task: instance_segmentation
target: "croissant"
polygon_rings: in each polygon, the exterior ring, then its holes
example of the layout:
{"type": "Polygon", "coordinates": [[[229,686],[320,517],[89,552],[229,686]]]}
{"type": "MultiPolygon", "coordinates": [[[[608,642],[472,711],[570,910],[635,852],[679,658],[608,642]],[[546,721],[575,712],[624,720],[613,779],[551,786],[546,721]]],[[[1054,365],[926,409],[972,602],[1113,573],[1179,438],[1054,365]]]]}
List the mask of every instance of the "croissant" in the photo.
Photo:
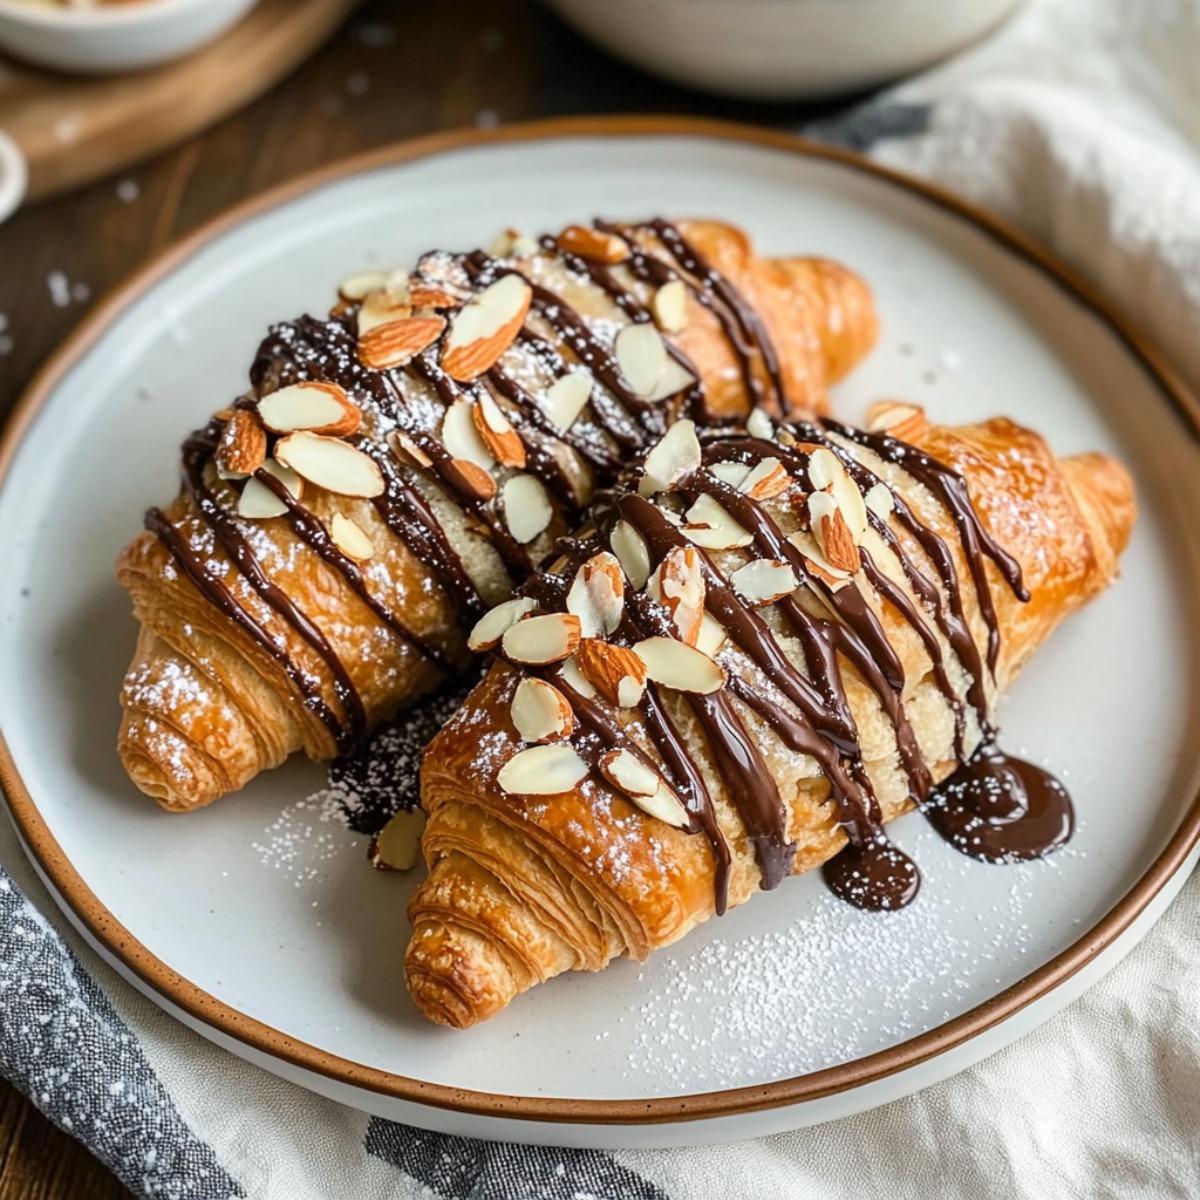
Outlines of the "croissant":
{"type": "Polygon", "coordinates": [[[119,751],[132,781],[168,809],[185,810],[209,803],[301,749],[318,761],[346,750],[375,725],[468,661],[463,627],[525,578],[594,492],[685,410],[704,424],[744,416],[755,402],[788,414],[824,411],[827,387],[867,353],[877,330],[870,294],[857,275],[821,259],[758,257],[743,233],[722,223],[654,221],[638,225],[573,227],[539,242],[510,232],[490,254],[425,254],[412,276],[367,275],[347,280],[329,320],[305,318],[275,328],[263,343],[251,373],[252,388],[183,445],[183,489],[173,504],[146,514],[146,531],[123,550],[116,569],[142,628],[123,690],[119,751]]]}
{"type": "Polygon", "coordinates": [[[994,748],[995,699],[1059,622],[1112,581],[1135,518],[1131,482],[1120,464],[1096,454],[1056,459],[1039,436],[1005,419],[963,428],[932,426],[916,406],[888,402],[873,409],[866,430],[826,420],[775,425],[762,412],[751,416],[748,433],[704,433],[682,420],[651,450],[642,468],[596,501],[587,533],[476,628],[476,642],[493,647],[498,661],[429,747],[422,766],[421,795],[428,818],[421,845],[430,872],[411,900],[406,979],[415,1003],[431,1020],[462,1029],[493,1016],[524,990],[568,970],[598,970],[622,954],[639,960],[731,906],[821,864],[835,893],[865,908],[895,908],[913,899],[920,881],[916,865],[886,838],[883,825],[919,804],[959,849],[994,861],[1049,852],[1071,833],[1071,803],[1059,783],[994,748]]]}

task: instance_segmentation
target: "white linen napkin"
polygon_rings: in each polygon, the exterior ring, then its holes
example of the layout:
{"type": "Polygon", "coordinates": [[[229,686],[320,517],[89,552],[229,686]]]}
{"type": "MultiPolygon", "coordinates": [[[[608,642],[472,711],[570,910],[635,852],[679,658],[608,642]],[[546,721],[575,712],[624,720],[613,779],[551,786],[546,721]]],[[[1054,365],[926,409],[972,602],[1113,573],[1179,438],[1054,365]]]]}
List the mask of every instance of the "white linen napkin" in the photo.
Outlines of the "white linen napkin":
{"type": "MultiPolygon", "coordinates": [[[[0,1070],[63,1127],[82,1139],[139,1195],[187,1200],[302,1200],[443,1197],[458,1200],[705,1200],[717,1196],[786,1200],[891,1197],[1045,1200],[1049,1197],[1200,1197],[1200,877],[1194,878],[1148,938],[1098,986],[1036,1032],[954,1079],[870,1113],[792,1134],[716,1148],[610,1154],[497,1145],[431,1134],[370,1118],[276,1079],[192,1034],[119,979],[74,934],[34,876],[6,823],[0,829],[0,1070]]],[[[1072,263],[1157,342],[1196,389],[1200,386],[1200,0],[1037,0],[987,42],[816,132],[863,148],[882,162],[933,178],[1017,222],[1072,263]]]]}

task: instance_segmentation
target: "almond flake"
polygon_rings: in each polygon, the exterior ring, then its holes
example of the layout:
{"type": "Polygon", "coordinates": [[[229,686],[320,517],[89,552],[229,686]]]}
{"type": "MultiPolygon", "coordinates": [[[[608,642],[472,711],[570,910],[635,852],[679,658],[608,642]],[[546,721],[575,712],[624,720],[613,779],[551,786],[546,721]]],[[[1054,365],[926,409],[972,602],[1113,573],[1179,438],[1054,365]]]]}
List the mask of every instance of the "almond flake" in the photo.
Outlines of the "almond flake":
{"type": "Polygon", "coordinates": [[[367,272],[345,278],[339,286],[339,295],[345,302],[354,303],[362,301],[372,292],[380,291],[387,288],[389,281],[388,275],[381,272],[367,272]]]}
{"type": "Polygon", "coordinates": [[[665,370],[652,394],[647,398],[652,401],[660,401],[674,396],[681,392],[694,386],[696,382],[695,376],[673,357],[669,356],[665,370]]]}
{"type": "Polygon", "coordinates": [[[716,662],[695,648],[673,638],[660,636],[646,639],[636,644],[633,649],[645,664],[648,677],[656,682],[679,691],[707,694],[718,690],[725,685],[725,673],[716,662]]]}
{"type": "Polygon", "coordinates": [[[667,490],[699,469],[702,461],[702,451],[696,434],[694,422],[687,418],[676,422],[646,455],[638,488],[639,494],[646,497],[667,490]]]}
{"type": "Polygon", "coordinates": [[[681,640],[691,646],[696,646],[703,616],[706,590],[699,553],[694,547],[674,547],[663,559],[655,575],[659,600],[668,610],[681,640]]]}
{"type": "Polygon", "coordinates": [[[435,342],[446,327],[445,317],[435,316],[411,316],[374,326],[365,334],[360,333],[358,341],[358,356],[361,363],[371,369],[384,370],[403,366],[435,342]]]}
{"type": "Polygon", "coordinates": [[[474,424],[482,440],[495,460],[504,466],[520,469],[526,466],[526,453],[523,441],[491,394],[483,390],[471,411],[474,424]]]}
{"type": "Polygon", "coordinates": [[[586,699],[595,699],[597,692],[593,686],[583,674],[576,655],[572,655],[564,661],[559,672],[559,678],[574,691],[586,699]]]}
{"type": "Polygon", "coordinates": [[[823,447],[817,447],[811,453],[808,465],[808,477],[814,488],[828,494],[838,507],[854,541],[860,540],[866,528],[866,511],[862,494],[838,457],[831,451],[823,447]]]}
{"type": "Polygon", "coordinates": [[[707,493],[702,493],[686,514],[686,523],[681,530],[693,543],[707,549],[720,550],[751,545],[753,536],[739,524],[717,500],[707,493]]]}
{"type": "Polygon", "coordinates": [[[580,644],[580,621],[572,614],[552,613],[528,617],[509,627],[502,636],[501,643],[504,654],[513,661],[533,665],[543,665],[561,660],[574,653],[580,644]]]}
{"type": "Polygon", "coordinates": [[[799,582],[791,564],[778,560],[759,559],[751,561],[731,574],[729,581],[737,593],[745,602],[754,607],[760,607],[773,604],[797,589],[799,582]]]}
{"type": "Polygon", "coordinates": [[[779,459],[771,457],[762,460],[752,469],[740,486],[739,490],[754,500],[761,502],[778,496],[791,487],[793,480],[779,459]]]}
{"type": "Polygon", "coordinates": [[[495,464],[495,459],[479,432],[473,412],[474,404],[469,400],[460,398],[454,401],[445,412],[440,435],[443,446],[452,457],[469,461],[485,469],[490,469],[495,464]]]}
{"type": "Polygon", "coordinates": [[[655,327],[648,323],[637,323],[622,328],[616,337],[614,345],[615,356],[623,377],[631,392],[638,397],[648,400],[652,397],[666,372],[669,356],[661,335],[655,327]]]}
{"type": "Polygon", "coordinates": [[[606,752],[599,765],[599,770],[605,779],[629,798],[636,806],[649,815],[677,828],[686,828],[690,823],[688,813],[676,795],[656,771],[630,750],[619,748],[606,752]]]}
{"type": "Polygon", "coordinates": [[[312,483],[334,493],[351,497],[370,498],[384,493],[384,481],[378,464],[366,454],[344,441],[301,430],[281,438],[276,446],[275,453],[278,460],[312,483]]]}
{"type": "Polygon", "coordinates": [[[460,298],[446,288],[417,279],[410,281],[409,294],[409,302],[414,310],[442,310],[456,307],[460,302],[460,298]]]}
{"type": "Polygon", "coordinates": [[[501,767],[497,775],[497,783],[506,793],[520,795],[554,795],[570,792],[588,776],[589,768],[572,746],[562,743],[529,747],[520,751],[501,767]]]}
{"type": "Polygon", "coordinates": [[[496,237],[488,248],[489,255],[499,258],[519,258],[528,256],[537,252],[538,245],[535,239],[528,235],[514,229],[509,228],[496,237]]]}
{"type": "Polygon", "coordinates": [[[257,406],[258,416],[269,431],[281,434],[304,430],[331,436],[343,437],[353,435],[361,426],[362,412],[338,384],[319,381],[305,381],[279,389],[262,397],[257,406]]]}
{"type": "Polygon", "coordinates": [[[474,297],[454,315],[443,347],[441,365],[450,377],[461,382],[471,381],[494,365],[515,339],[523,323],[531,302],[532,290],[528,282],[519,275],[509,274],[502,277],[474,297]]]}
{"type": "Polygon", "coordinates": [[[490,650],[500,643],[501,638],[508,629],[537,608],[537,604],[533,599],[525,597],[516,597],[495,606],[482,616],[472,630],[468,638],[468,647],[473,651],[480,652],[490,650]]]}
{"type": "Polygon", "coordinates": [[[928,431],[929,423],[923,407],[903,402],[891,401],[881,401],[872,405],[867,414],[865,428],[870,432],[883,432],[898,440],[911,443],[920,441],[928,431]]]}
{"type": "Polygon", "coordinates": [[[873,485],[865,495],[865,504],[868,509],[881,519],[886,520],[894,510],[894,499],[891,491],[884,483],[880,482],[873,485]]]}
{"type": "Polygon", "coordinates": [[[774,440],[776,432],[775,423],[769,414],[762,407],[755,407],[748,416],[746,423],[746,429],[750,436],[764,440],[774,440]]]}
{"type": "Polygon", "coordinates": [[[852,573],[862,565],[856,538],[834,497],[826,492],[815,492],[810,495],[808,502],[812,530],[825,559],[835,568],[852,573]]]}
{"type": "Polygon", "coordinates": [[[553,517],[553,509],[545,487],[539,479],[530,474],[517,474],[508,479],[503,486],[502,499],[505,521],[512,536],[520,544],[524,545],[533,541],[547,529],[553,517]]]}
{"type": "Polygon", "coordinates": [[[591,261],[609,265],[621,262],[629,257],[629,247],[623,239],[615,235],[579,225],[569,225],[558,236],[557,241],[564,250],[591,261]]]}
{"type": "Polygon", "coordinates": [[[624,579],[620,562],[613,554],[603,551],[588,559],[579,567],[567,596],[566,609],[580,618],[583,638],[603,637],[614,632],[620,624],[624,609],[624,579]]]}
{"type": "MultiPolygon", "coordinates": [[[[238,515],[251,519],[268,519],[284,515],[288,510],[287,505],[265,484],[252,476],[246,482],[238,501],[238,515]]],[[[293,471],[272,459],[266,459],[261,469],[278,479],[295,501],[303,499],[304,480],[293,471]]]]}
{"type": "Polygon", "coordinates": [[[441,471],[442,479],[447,486],[466,498],[479,502],[489,501],[495,496],[497,488],[495,480],[487,470],[466,459],[453,458],[443,464],[441,471]]]}
{"type": "Polygon", "coordinates": [[[519,683],[510,706],[510,716],[519,735],[526,742],[541,743],[559,740],[570,736],[574,727],[574,714],[565,696],[554,686],[540,679],[526,678],[519,683]]]}
{"type": "Polygon", "coordinates": [[[214,456],[216,466],[222,471],[235,476],[249,475],[263,465],[267,452],[267,434],[254,412],[248,409],[235,409],[222,431],[214,456]]]}
{"type": "Polygon", "coordinates": [[[739,490],[750,473],[751,468],[745,464],[733,461],[722,461],[713,464],[708,467],[709,472],[730,487],[739,490]]]}
{"type": "Polygon", "coordinates": [[[695,645],[697,649],[709,657],[715,657],[727,640],[727,636],[724,626],[706,611],[702,616],[699,632],[695,645]]]}
{"type": "Polygon", "coordinates": [[[376,328],[408,318],[411,314],[411,307],[408,300],[406,286],[396,287],[386,286],[378,290],[373,291],[364,297],[357,316],[356,331],[360,341],[376,328]]]}
{"type": "Polygon", "coordinates": [[[400,462],[415,469],[429,469],[432,465],[432,460],[422,447],[409,435],[402,430],[395,430],[388,438],[389,445],[393,453],[400,462]]]}
{"type": "Polygon", "coordinates": [[[579,642],[576,658],[581,673],[603,698],[612,704],[624,707],[633,707],[641,701],[647,676],[645,665],[634,651],[596,638],[585,638],[579,642]]]}
{"type": "Polygon", "coordinates": [[[680,279],[674,279],[657,289],[652,301],[652,311],[659,328],[668,333],[679,333],[686,327],[688,312],[689,298],[686,286],[680,279]]]}
{"type": "Polygon", "coordinates": [[[335,545],[350,559],[361,562],[371,558],[375,552],[374,544],[371,538],[354,520],[339,513],[334,513],[330,526],[330,535],[335,545]]]}
{"type": "Polygon", "coordinates": [[[583,370],[577,370],[560,377],[548,388],[542,400],[542,407],[549,419],[562,431],[570,429],[590,399],[593,383],[590,374],[583,370]]]}
{"type": "Polygon", "coordinates": [[[834,567],[824,556],[816,540],[810,532],[800,531],[791,535],[787,540],[803,554],[805,570],[820,580],[832,590],[836,591],[850,582],[850,573],[834,567]]]}
{"type": "Polygon", "coordinates": [[[640,591],[645,585],[650,575],[651,567],[649,552],[644,539],[638,530],[628,521],[621,519],[616,522],[610,536],[610,546],[633,590],[640,591]]]}
{"type": "Polygon", "coordinates": [[[369,850],[369,861],[374,868],[387,870],[408,871],[415,867],[420,859],[421,840],[427,821],[426,813],[418,808],[397,812],[372,841],[369,850]]]}

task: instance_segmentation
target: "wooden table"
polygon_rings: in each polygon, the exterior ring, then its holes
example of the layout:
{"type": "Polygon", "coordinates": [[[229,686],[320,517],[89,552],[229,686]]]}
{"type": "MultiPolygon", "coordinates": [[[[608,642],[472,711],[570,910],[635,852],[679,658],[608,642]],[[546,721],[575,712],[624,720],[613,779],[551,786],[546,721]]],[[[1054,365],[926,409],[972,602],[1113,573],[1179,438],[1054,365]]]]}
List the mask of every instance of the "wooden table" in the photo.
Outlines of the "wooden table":
{"type": "MultiPolygon", "coordinates": [[[[38,366],[84,316],[91,304],[157,251],[247,195],[353,152],[438,129],[577,112],[680,112],[795,127],[835,106],[762,105],[719,100],[654,81],[592,48],[531,0],[379,0],[368,4],[322,52],[280,87],[223,124],[121,177],[24,211],[0,228],[0,417],[5,416],[38,366]]],[[[111,1200],[132,1195],[84,1149],[0,1079],[0,1200],[111,1200]]]]}

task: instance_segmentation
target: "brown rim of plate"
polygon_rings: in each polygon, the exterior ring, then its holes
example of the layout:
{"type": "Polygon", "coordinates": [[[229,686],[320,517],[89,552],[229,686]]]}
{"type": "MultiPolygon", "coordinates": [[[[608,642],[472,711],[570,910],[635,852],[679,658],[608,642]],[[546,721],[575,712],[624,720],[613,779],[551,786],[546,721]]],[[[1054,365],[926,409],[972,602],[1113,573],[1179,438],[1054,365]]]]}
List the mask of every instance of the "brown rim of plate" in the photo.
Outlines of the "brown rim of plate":
{"type": "MultiPolygon", "coordinates": [[[[45,877],[89,934],[154,993],[215,1031],[266,1054],[341,1083],[412,1102],[479,1115],[538,1121],[616,1125],[661,1123],[726,1117],[810,1101],[871,1083],[931,1059],[996,1026],[1066,981],[1124,933],[1185,861],[1200,838],[1200,794],[1196,797],[1164,850],[1130,891],[1084,937],[1016,984],[968,1012],[910,1040],[848,1063],[767,1084],[698,1094],[635,1100],[589,1100],[485,1093],[415,1080],[351,1061],[290,1037],[232,1008],[180,976],[132,936],[101,903],[66,858],[19,775],[0,732],[0,778],[19,832],[45,877]]],[[[676,136],[735,141],[831,162],[868,175],[932,203],[969,224],[1040,271],[1107,326],[1145,370],[1200,443],[1200,403],[1152,345],[1115,313],[1081,277],[1015,228],[937,186],[911,178],[848,151],[778,132],[711,120],[668,116],[556,118],[487,131],[468,130],[434,134],[351,157],[243,202],[159,254],[103,300],[37,374],[14,410],[0,443],[0,487],[25,433],[59,382],[123,310],[180,264],[233,227],[346,176],[465,148],[546,139],[582,137],[676,136]]]]}

